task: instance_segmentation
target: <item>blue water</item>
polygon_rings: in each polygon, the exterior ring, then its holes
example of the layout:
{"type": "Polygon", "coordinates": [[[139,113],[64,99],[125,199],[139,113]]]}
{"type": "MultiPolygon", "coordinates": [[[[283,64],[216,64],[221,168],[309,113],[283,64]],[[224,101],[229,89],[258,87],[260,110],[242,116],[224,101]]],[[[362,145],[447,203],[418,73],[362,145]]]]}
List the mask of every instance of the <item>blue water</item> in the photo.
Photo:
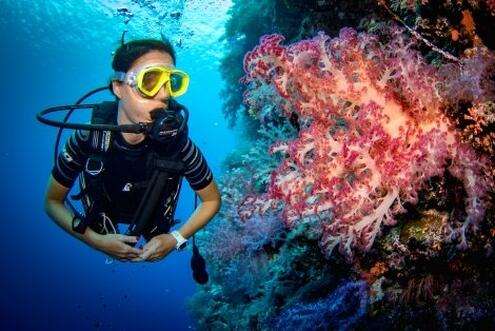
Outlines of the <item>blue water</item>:
{"type": "MultiPolygon", "coordinates": [[[[189,266],[190,252],[174,253],[159,263],[121,263],[105,264],[105,256],[91,249],[62,231],[44,214],[42,206],[44,190],[53,162],[53,147],[56,129],[42,125],[35,120],[35,114],[43,108],[75,102],[81,95],[94,88],[105,85],[110,74],[111,53],[117,46],[123,29],[129,30],[125,38],[159,37],[161,32],[183,47],[178,49],[178,66],[191,74],[190,92],[179,100],[190,108],[190,134],[205,155],[217,179],[221,174],[220,164],[225,155],[233,149],[235,137],[226,127],[221,111],[220,91],[222,84],[218,71],[218,63],[225,45],[218,42],[230,1],[84,1],[2,0],[0,6],[0,83],[2,127],[0,134],[1,236],[2,262],[0,296],[0,330],[187,330],[195,329],[186,309],[186,302],[196,289],[189,266]],[[135,14],[126,25],[127,18],[116,14],[121,6],[129,9],[135,14]],[[182,13],[179,20],[172,20],[170,14],[174,10],[182,13]]],[[[184,221],[193,210],[191,189],[184,185],[176,216],[184,221]]],[[[103,93],[90,101],[109,99],[110,95],[103,93]]],[[[80,115],[74,118],[82,121],[88,117],[80,115]]]]}

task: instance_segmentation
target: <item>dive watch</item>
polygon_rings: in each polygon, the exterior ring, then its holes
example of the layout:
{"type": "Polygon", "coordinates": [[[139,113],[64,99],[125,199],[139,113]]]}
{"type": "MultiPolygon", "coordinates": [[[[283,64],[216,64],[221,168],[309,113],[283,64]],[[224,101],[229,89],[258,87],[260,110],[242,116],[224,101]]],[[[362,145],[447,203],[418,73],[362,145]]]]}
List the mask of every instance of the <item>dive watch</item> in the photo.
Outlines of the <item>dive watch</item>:
{"type": "Polygon", "coordinates": [[[187,239],[186,239],[177,231],[172,231],[170,234],[176,239],[177,243],[175,249],[179,251],[183,250],[187,245],[187,239]]]}

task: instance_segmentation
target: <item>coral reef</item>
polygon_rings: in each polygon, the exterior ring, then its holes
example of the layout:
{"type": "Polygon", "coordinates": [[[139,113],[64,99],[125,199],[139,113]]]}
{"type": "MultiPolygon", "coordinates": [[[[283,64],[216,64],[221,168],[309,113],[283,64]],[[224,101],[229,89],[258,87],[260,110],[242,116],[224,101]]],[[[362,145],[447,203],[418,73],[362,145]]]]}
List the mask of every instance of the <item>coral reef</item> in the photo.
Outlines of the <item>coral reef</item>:
{"type": "Polygon", "coordinates": [[[229,13],[231,17],[227,23],[224,39],[228,41],[230,46],[221,62],[220,69],[225,85],[222,95],[224,102],[223,111],[231,126],[237,123],[238,118],[247,115],[249,109],[244,106],[242,102],[243,85],[238,82],[243,75],[242,64],[245,53],[253,48],[258,42],[261,35],[278,32],[283,35],[290,41],[305,39],[314,35],[319,31],[324,31],[333,34],[337,33],[342,26],[357,27],[363,25],[372,24],[378,20],[373,17],[379,16],[380,9],[373,0],[347,1],[328,0],[322,1],[309,1],[287,0],[282,1],[262,0],[234,0],[229,13]]]}
{"type": "MultiPolygon", "coordinates": [[[[495,48],[492,32],[495,27],[494,12],[489,1],[467,0],[443,0],[435,1],[413,0],[376,0],[380,5],[390,12],[393,17],[417,32],[427,40],[440,48],[456,54],[462,54],[465,50],[485,44],[491,48],[495,48]]],[[[428,55],[425,49],[425,56],[431,61],[443,61],[431,51],[428,55]]]]}
{"type": "Polygon", "coordinates": [[[283,310],[279,317],[275,318],[273,329],[280,330],[284,329],[293,330],[347,330],[365,315],[368,301],[367,284],[362,281],[358,282],[345,284],[336,289],[337,290],[326,298],[313,303],[305,304],[298,303],[283,310]]]}
{"type": "Polygon", "coordinates": [[[282,201],[283,218],[290,228],[297,222],[312,223],[311,231],[322,234],[320,245],[328,257],[336,246],[351,261],[354,248],[369,250],[382,224],[395,225],[394,215],[404,211],[403,202],[414,204],[419,200],[417,193],[430,178],[442,175],[445,169],[464,184],[466,218],[450,227],[449,239],[459,238],[461,248],[467,248],[466,233],[469,229],[476,229],[485,214],[487,191],[493,187],[493,180],[483,175],[492,168],[489,158],[476,155],[471,146],[464,143],[442,111],[445,107],[437,88],[440,82],[437,73],[411,47],[411,43],[400,30],[392,30],[393,39],[383,45],[371,35],[344,28],[339,37],[332,39],[322,34],[312,39],[287,46],[279,45],[283,38],[277,34],[264,37],[260,45],[246,55],[244,81],[249,87],[244,97],[247,105],[259,104],[257,89],[266,90],[265,85],[274,85],[279,95],[279,109],[288,118],[295,112],[303,124],[298,139],[278,142],[271,147],[272,152],[282,152],[286,157],[278,168],[272,172],[267,194],[260,196],[247,196],[240,209],[241,218],[247,218],[255,212],[262,212],[282,201]]]}
{"type": "MultiPolygon", "coordinates": [[[[230,11],[231,17],[226,26],[225,39],[229,42],[230,46],[223,59],[220,68],[225,87],[222,93],[224,100],[224,113],[232,126],[237,122],[238,117],[246,115],[249,109],[243,106],[241,96],[245,88],[237,82],[244,75],[241,67],[244,54],[256,45],[260,36],[264,34],[278,33],[285,36],[287,41],[292,42],[309,38],[322,31],[329,35],[335,35],[344,26],[377,33],[384,27],[388,25],[387,21],[393,18],[384,8],[389,8],[395,16],[441,49],[460,55],[467,49],[485,44],[490,48],[495,48],[492,32],[495,28],[495,6],[492,0],[485,1],[471,0],[445,0],[439,1],[405,0],[381,1],[373,0],[347,1],[330,0],[302,2],[294,0],[274,1],[267,0],[259,1],[234,1],[230,11]]],[[[422,50],[429,62],[445,62],[438,53],[423,45],[422,50]]]]}
{"type": "Polygon", "coordinates": [[[221,213],[197,238],[208,263],[210,282],[199,289],[189,305],[200,330],[250,330],[309,329],[400,330],[409,329],[471,330],[495,328],[495,271],[494,144],[495,60],[491,35],[495,25],[493,1],[463,0],[325,1],[262,1],[234,1],[226,35],[232,46],[221,65],[222,75],[226,82],[224,114],[234,123],[240,115],[245,142],[224,161],[225,173],[221,182],[223,202],[221,213]]]}

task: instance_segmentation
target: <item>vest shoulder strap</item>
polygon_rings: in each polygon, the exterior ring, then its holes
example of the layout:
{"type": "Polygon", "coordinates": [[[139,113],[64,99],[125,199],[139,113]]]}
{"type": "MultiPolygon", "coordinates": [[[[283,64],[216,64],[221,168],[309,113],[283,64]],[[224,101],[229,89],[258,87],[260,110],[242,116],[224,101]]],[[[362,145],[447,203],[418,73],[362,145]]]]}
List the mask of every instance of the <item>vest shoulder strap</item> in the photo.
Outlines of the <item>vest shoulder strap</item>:
{"type": "MultiPolygon", "coordinates": [[[[91,120],[91,124],[114,124],[117,114],[117,102],[113,101],[106,101],[101,103],[99,107],[93,110],[91,120]]],[[[112,131],[106,130],[90,130],[90,137],[93,150],[99,153],[103,153],[107,152],[110,148],[113,141],[114,136],[112,131]]]]}

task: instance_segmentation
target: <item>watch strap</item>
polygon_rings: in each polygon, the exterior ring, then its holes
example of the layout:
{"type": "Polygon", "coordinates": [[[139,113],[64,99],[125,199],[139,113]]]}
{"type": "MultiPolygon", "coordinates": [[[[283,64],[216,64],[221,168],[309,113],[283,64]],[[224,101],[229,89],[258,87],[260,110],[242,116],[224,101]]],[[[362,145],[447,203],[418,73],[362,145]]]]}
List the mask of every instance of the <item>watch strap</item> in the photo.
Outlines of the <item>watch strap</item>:
{"type": "Polygon", "coordinates": [[[185,248],[187,243],[187,239],[186,239],[177,231],[172,231],[170,234],[175,238],[177,242],[176,245],[176,250],[181,250],[185,248]]]}

